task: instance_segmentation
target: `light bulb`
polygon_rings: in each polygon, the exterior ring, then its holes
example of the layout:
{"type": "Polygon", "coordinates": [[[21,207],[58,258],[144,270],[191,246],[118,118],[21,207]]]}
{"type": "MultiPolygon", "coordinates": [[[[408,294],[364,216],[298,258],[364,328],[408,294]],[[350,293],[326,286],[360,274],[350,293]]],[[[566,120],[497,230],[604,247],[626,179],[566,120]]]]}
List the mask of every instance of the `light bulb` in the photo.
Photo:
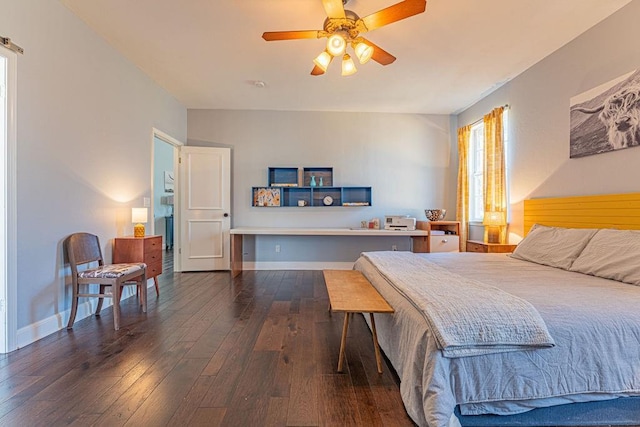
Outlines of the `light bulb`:
{"type": "Polygon", "coordinates": [[[348,76],[353,74],[357,72],[357,70],[354,63],[349,54],[345,54],[343,57],[342,66],[342,76],[348,76]]]}
{"type": "Polygon", "coordinates": [[[374,51],[373,47],[370,46],[363,42],[359,42],[361,43],[356,44],[354,49],[355,53],[359,60],[360,64],[364,64],[370,60],[372,56],[374,51]]]}
{"type": "Polygon", "coordinates": [[[346,45],[346,41],[341,34],[333,34],[328,38],[327,43],[327,51],[333,56],[339,56],[345,53],[346,45]]]}
{"type": "Polygon", "coordinates": [[[322,52],[313,60],[313,61],[315,65],[316,65],[325,73],[329,65],[333,58],[326,50],[322,52]]]}

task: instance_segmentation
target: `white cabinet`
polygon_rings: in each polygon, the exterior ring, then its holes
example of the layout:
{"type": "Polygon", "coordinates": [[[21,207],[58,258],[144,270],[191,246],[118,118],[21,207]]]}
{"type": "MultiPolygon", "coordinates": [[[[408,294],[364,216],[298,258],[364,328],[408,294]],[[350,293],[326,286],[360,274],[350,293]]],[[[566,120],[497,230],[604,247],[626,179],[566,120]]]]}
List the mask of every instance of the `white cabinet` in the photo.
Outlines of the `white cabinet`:
{"type": "Polygon", "coordinates": [[[459,240],[459,236],[455,235],[429,235],[430,245],[429,243],[430,252],[460,252],[459,247],[460,245],[459,240]]]}
{"type": "Polygon", "coordinates": [[[423,236],[413,237],[413,252],[421,253],[428,252],[460,252],[460,222],[456,221],[417,221],[416,228],[428,231],[428,236],[423,236]]]}

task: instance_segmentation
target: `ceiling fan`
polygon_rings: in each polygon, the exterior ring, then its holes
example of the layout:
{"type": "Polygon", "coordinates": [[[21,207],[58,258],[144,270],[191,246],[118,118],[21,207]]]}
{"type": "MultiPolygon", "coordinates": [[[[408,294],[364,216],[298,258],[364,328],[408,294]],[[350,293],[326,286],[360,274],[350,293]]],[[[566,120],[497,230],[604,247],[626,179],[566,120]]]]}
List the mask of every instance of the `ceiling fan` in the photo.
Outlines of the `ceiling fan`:
{"type": "Polygon", "coordinates": [[[382,65],[389,65],[397,58],[361,36],[361,33],[374,30],[383,26],[424,12],[426,8],[426,0],[405,0],[362,18],[352,11],[343,9],[348,0],[321,0],[327,16],[322,30],[263,32],[263,40],[270,41],[301,39],[327,38],[326,49],[313,60],[315,66],[310,74],[315,76],[324,74],[334,57],[342,57],[342,76],[354,74],[357,70],[353,61],[346,51],[346,46],[351,45],[361,65],[372,59],[382,65]]]}

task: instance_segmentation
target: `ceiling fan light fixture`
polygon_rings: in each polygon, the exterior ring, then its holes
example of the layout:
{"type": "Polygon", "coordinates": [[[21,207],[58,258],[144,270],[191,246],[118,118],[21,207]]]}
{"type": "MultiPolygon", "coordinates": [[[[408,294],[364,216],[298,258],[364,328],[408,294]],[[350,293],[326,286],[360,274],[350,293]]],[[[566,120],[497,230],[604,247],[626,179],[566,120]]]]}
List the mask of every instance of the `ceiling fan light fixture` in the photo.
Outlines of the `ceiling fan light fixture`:
{"type": "Polygon", "coordinates": [[[373,55],[374,49],[370,46],[363,42],[360,42],[355,45],[354,50],[357,57],[360,63],[360,64],[364,64],[370,60],[373,55]]]}
{"type": "MultiPolygon", "coordinates": [[[[342,75],[351,75],[357,71],[353,62],[346,52],[347,44],[351,45],[360,63],[364,64],[370,59],[384,66],[392,64],[397,58],[366,39],[359,37],[361,33],[369,32],[387,25],[425,12],[427,0],[403,0],[393,5],[369,14],[362,18],[356,13],[343,7],[350,0],[321,0],[326,16],[321,30],[279,31],[264,32],[262,38],[266,41],[327,38],[325,51],[333,58],[342,57],[342,75]]],[[[315,65],[310,74],[316,76],[324,74],[328,65],[325,55],[321,54],[314,61],[315,65]]]]}
{"type": "Polygon", "coordinates": [[[343,57],[342,66],[342,76],[349,76],[354,74],[358,71],[357,70],[354,63],[349,54],[345,54],[343,57]]]}
{"type": "Polygon", "coordinates": [[[333,57],[344,55],[346,48],[346,41],[344,37],[340,34],[335,33],[328,37],[327,44],[327,50],[333,57]]]}
{"type": "Polygon", "coordinates": [[[334,57],[329,54],[326,50],[322,52],[321,52],[313,61],[315,65],[316,65],[324,72],[326,72],[328,67],[334,57]]]}

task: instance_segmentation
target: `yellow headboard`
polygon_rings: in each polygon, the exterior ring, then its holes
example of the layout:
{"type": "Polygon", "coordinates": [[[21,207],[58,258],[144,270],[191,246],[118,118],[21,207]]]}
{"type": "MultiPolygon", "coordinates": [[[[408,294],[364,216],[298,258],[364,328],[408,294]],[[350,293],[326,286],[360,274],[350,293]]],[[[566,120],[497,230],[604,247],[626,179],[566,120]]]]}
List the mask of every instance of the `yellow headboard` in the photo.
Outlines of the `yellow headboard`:
{"type": "Polygon", "coordinates": [[[640,229],[640,193],[621,194],[531,199],[524,201],[524,225],[525,235],[529,232],[532,225],[536,223],[544,225],[573,228],[605,228],[628,229],[640,229]]]}

